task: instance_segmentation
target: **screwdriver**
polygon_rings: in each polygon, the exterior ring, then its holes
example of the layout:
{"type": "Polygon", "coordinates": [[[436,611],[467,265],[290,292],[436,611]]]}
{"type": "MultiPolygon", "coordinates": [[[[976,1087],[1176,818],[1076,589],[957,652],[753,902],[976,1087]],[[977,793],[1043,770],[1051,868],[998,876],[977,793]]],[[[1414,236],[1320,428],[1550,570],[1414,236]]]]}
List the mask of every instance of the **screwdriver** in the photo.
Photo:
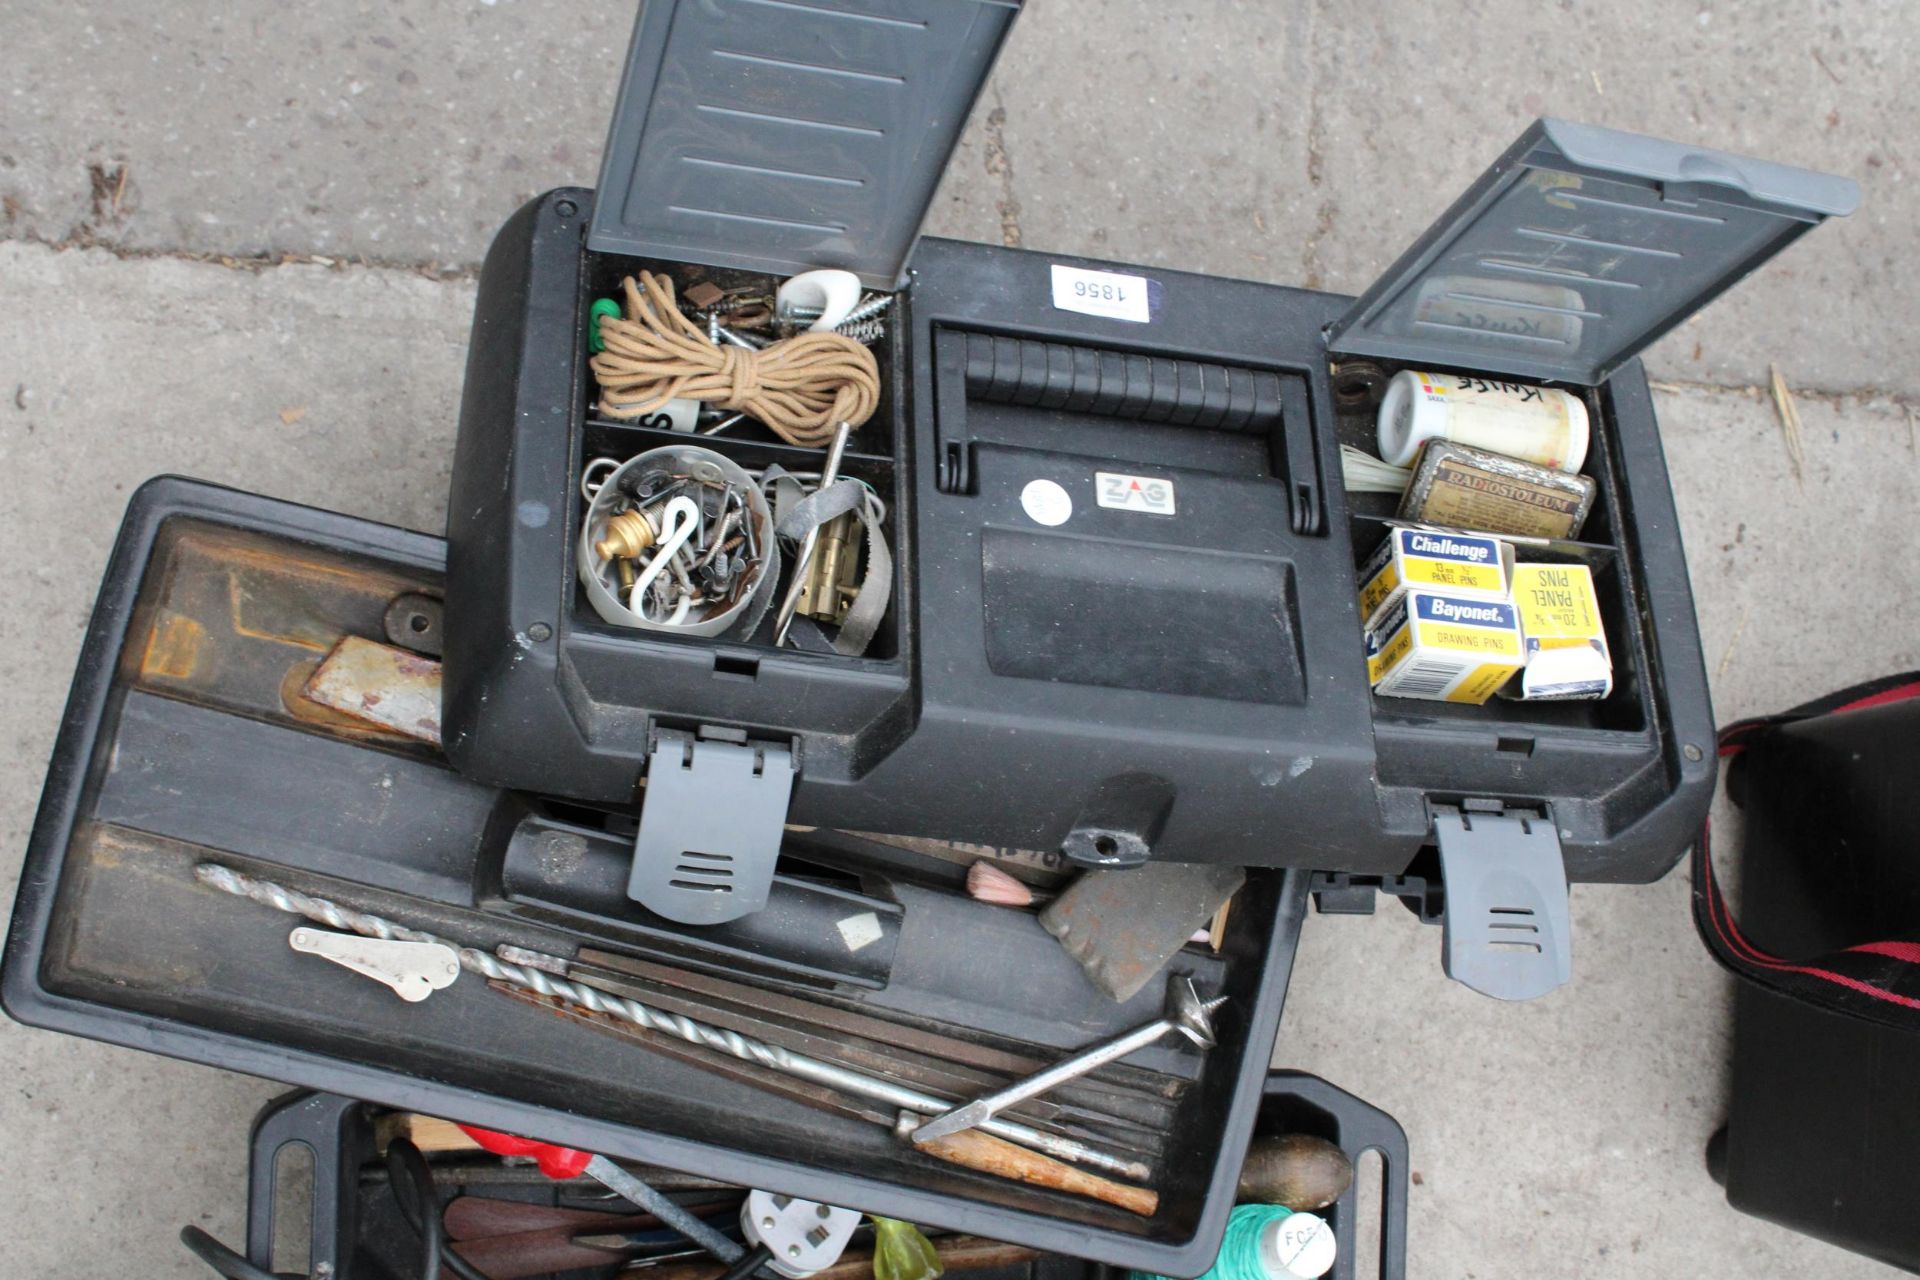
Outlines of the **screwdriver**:
{"type": "Polygon", "coordinates": [[[639,1208],[644,1209],[727,1264],[734,1264],[746,1251],[741,1244],[726,1237],[638,1177],[602,1155],[504,1134],[463,1123],[458,1126],[484,1149],[497,1155],[531,1157],[544,1175],[559,1182],[585,1174],[639,1208]]]}

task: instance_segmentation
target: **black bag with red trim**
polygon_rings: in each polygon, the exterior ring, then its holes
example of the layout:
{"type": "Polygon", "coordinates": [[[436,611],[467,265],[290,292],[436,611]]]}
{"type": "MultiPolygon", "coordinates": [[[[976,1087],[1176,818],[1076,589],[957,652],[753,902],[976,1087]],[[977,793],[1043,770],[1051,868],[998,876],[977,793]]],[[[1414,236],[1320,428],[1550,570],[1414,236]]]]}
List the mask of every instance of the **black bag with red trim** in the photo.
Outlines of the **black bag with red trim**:
{"type": "Polygon", "coordinates": [[[1715,877],[1709,821],[1692,854],[1695,925],[1717,961],[1747,981],[1790,998],[1907,1031],[1920,1030],[1920,672],[1909,672],[1845,690],[1784,713],[1737,722],[1722,729],[1719,740],[1729,795],[1743,810],[1742,913],[1752,932],[1737,923],[1715,877]]]}

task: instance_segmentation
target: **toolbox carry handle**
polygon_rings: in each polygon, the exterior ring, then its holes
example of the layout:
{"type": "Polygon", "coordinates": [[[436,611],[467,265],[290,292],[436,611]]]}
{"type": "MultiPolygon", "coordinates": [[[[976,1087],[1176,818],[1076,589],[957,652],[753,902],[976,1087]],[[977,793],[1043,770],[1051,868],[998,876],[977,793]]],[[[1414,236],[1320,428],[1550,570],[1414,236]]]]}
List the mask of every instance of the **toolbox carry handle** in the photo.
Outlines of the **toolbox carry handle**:
{"type": "Polygon", "coordinates": [[[251,1134],[245,1255],[256,1267],[272,1270],[274,1241],[280,1229],[297,1230],[294,1224],[276,1221],[280,1154],[289,1147],[303,1147],[312,1161],[310,1213],[304,1234],[309,1238],[307,1272],[316,1276],[344,1276],[358,1240],[356,1193],[359,1169],[372,1152],[372,1136],[363,1102],[338,1095],[302,1090],[280,1096],[256,1117],[251,1134]]]}
{"type": "Polygon", "coordinates": [[[934,361],[938,486],[943,493],[973,494],[972,447],[966,408],[969,400],[1099,415],[1106,418],[1268,436],[1271,471],[1287,481],[1294,532],[1311,537],[1324,530],[1313,452],[1306,386],[1300,378],[1273,371],[1064,343],[937,328],[934,361]]]}
{"type": "Polygon", "coordinates": [[[1380,1226],[1377,1280],[1404,1280],[1406,1273],[1406,1241],[1411,1163],[1406,1131],[1392,1115],[1318,1076],[1295,1070],[1270,1070],[1263,1091],[1263,1119],[1274,1111],[1286,1112],[1295,1102],[1327,1117],[1334,1131],[1328,1137],[1348,1156],[1355,1178],[1334,1204],[1331,1215],[1337,1249],[1333,1280],[1374,1280],[1356,1275],[1356,1243],[1362,1157],[1371,1150],[1381,1159],[1380,1226]]]}

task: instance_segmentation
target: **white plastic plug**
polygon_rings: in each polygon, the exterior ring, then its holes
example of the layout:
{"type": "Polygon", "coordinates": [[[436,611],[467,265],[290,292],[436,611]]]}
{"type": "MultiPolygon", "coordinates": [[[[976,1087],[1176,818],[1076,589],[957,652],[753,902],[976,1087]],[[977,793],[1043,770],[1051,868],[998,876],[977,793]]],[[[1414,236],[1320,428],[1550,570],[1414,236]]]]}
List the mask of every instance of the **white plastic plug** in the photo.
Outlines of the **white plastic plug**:
{"type": "Polygon", "coordinates": [[[753,1189],[741,1207],[742,1229],[750,1242],[766,1245],[771,1255],[767,1265],[790,1280],[803,1280],[839,1260],[862,1216],[858,1211],[753,1189]]]}
{"type": "Polygon", "coordinates": [[[810,331],[823,332],[835,329],[857,306],[861,290],[860,281],[852,272],[838,269],[816,269],[794,276],[780,286],[776,296],[776,313],[785,317],[795,308],[817,308],[822,313],[809,326],[810,331]]]}
{"type": "Polygon", "coordinates": [[[1298,1212],[1268,1224],[1260,1239],[1260,1253],[1263,1270],[1276,1280],[1316,1280],[1331,1270],[1337,1258],[1337,1243],[1331,1226],[1313,1213],[1298,1212]]]}

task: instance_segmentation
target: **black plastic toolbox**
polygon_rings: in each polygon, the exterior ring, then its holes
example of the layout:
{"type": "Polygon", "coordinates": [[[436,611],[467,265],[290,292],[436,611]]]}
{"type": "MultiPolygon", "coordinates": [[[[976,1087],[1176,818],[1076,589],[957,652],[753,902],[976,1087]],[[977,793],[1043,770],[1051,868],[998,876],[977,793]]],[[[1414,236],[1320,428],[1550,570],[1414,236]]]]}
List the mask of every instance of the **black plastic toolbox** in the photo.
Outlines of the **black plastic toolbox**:
{"type": "Polygon", "coordinates": [[[524,1007],[469,975],[422,1004],[405,1004],[378,984],[288,948],[294,918],[196,884],[193,865],[209,860],[485,949],[506,942],[560,955],[594,944],[725,976],[747,974],[859,1010],[976,1028],[983,1041],[1045,1059],[1151,1020],[1161,1011],[1157,984],[1122,1004],[1107,998],[1029,914],[973,901],[958,887],[963,869],[834,832],[792,832],[782,863],[784,892],[795,898],[853,896],[890,916],[883,981],[770,955],[767,938],[670,929],[624,898],[624,860],[633,817],[493,789],[460,776],[433,749],[317,707],[298,693],[318,661],[343,634],[380,637],[391,601],[439,592],[444,543],[424,535],[171,477],[148,483],[132,499],[93,617],[22,874],[1,977],[7,1013],[28,1023],[778,1191],[1163,1274],[1196,1274],[1211,1259],[1231,1205],[1236,1170],[1254,1124],[1307,898],[1307,872],[1254,871],[1238,895],[1222,951],[1189,946],[1172,964],[1229,1001],[1216,1016],[1220,1044],[1204,1057],[1156,1046],[1109,1070],[1175,1094],[1154,1181],[1162,1202],[1152,1218],[942,1164],[897,1143],[888,1130],[811,1108],[524,1007]]]}
{"type": "MultiPolygon", "coordinates": [[[[416,1274],[420,1240],[403,1220],[377,1158],[376,1107],[336,1095],[299,1091],[274,1100],[255,1117],[250,1140],[246,1256],[260,1267],[340,1280],[408,1280],[416,1274]],[[311,1171],[304,1221],[288,1208],[297,1209],[307,1169],[311,1171]]],[[[1256,1134],[1305,1133],[1334,1142],[1354,1161],[1357,1182],[1333,1205],[1318,1213],[1333,1228],[1339,1249],[1331,1280],[1398,1280],[1406,1274],[1407,1141],[1394,1118],[1313,1075],[1278,1070],[1268,1075],[1255,1125],[1256,1134]],[[1378,1267],[1363,1270],[1357,1236],[1377,1220],[1379,1237],[1370,1254],[1378,1267]],[[1381,1182],[1371,1204],[1365,1203],[1359,1179],[1377,1174],[1381,1182]],[[1364,1161],[1370,1152],[1380,1159],[1377,1172],[1364,1161]]],[[[545,1204],[570,1203],[585,1207],[600,1189],[588,1179],[565,1184],[527,1178],[528,1169],[503,1167],[488,1159],[442,1186],[443,1203],[458,1193],[545,1204]]],[[[1120,1280],[1125,1271],[1058,1254],[1015,1267],[968,1272],[979,1280],[1120,1280]]]]}
{"type": "Polygon", "coordinates": [[[739,869],[763,863],[782,821],[902,831],[1061,853],[1082,865],[1131,865],[1152,857],[1391,877],[1437,845],[1448,883],[1448,970],[1482,991],[1523,998],[1566,980],[1566,882],[1653,880],[1671,868],[1707,809],[1714,770],[1711,712],[1684,559],[1653,408],[1636,352],[1827,215],[1850,212],[1858,191],[1846,180],[1562,121],[1537,122],[1362,299],[914,236],[932,188],[924,163],[949,148],[1014,11],[985,3],[795,7],[651,0],[642,7],[605,156],[600,192],[556,190],[523,207],[497,236],[481,274],[450,502],[446,749],[462,773],[495,784],[615,804],[647,799],[641,821],[674,826],[719,790],[701,777],[750,753],[769,795],[757,826],[712,837],[739,869]],[[612,626],[593,611],[575,573],[583,466],[692,438],[748,467],[818,458],[753,426],[702,438],[606,417],[587,366],[590,305],[642,267],[715,282],[771,284],[800,263],[847,268],[893,296],[879,356],[885,391],[878,414],[852,436],[848,466],[888,501],[898,580],[875,647],[862,657],[773,646],[772,623],[710,639],[612,626]],[[1584,472],[1598,488],[1583,539],[1530,548],[1530,557],[1591,566],[1616,670],[1602,700],[1461,705],[1376,697],[1366,675],[1354,567],[1385,537],[1392,499],[1346,492],[1338,446],[1373,441],[1360,360],[1377,376],[1408,368],[1554,381],[1582,397],[1594,427],[1584,472]],[[1538,957],[1489,956],[1487,911],[1524,908],[1547,925],[1538,957]],[[1102,500],[1103,475],[1165,485],[1158,510],[1102,500]],[[1092,272],[1128,304],[1088,308],[1061,287],[1092,272]],[[1026,503],[1033,485],[1052,486],[1045,520],[1026,503]]]}

